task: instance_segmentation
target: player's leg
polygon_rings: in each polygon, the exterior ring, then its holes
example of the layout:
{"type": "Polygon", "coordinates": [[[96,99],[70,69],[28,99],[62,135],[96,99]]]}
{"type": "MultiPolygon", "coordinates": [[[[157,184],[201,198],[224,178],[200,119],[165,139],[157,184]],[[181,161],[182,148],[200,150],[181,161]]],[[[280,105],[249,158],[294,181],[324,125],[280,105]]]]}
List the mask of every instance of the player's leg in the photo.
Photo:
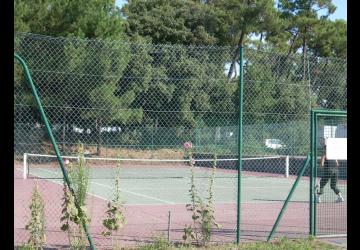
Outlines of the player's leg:
{"type": "Polygon", "coordinates": [[[331,173],[331,177],[330,184],[331,188],[338,197],[337,198],[336,202],[343,202],[344,200],[344,199],[341,194],[340,190],[337,185],[338,179],[338,170],[334,170],[332,174],[331,173]]]}
{"type": "Polygon", "coordinates": [[[324,193],[324,188],[325,186],[328,182],[330,178],[330,176],[328,172],[329,171],[324,171],[324,173],[320,181],[320,185],[319,187],[318,194],[320,195],[324,193]]]}
{"type": "Polygon", "coordinates": [[[324,192],[324,188],[325,186],[328,182],[330,178],[330,176],[327,170],[325,168],[322,176],[320,180],[320,184],[318,189],[317,192],[316,198],[316,202],[319,203],[321,202],[320,195],[322,195],[324,192]]]}

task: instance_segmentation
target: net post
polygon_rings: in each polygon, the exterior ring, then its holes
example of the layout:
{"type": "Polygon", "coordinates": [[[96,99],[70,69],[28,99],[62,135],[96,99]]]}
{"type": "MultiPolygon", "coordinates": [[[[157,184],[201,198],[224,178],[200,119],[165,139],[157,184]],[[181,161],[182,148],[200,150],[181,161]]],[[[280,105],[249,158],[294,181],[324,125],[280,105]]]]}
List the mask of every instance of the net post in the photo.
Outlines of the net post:
{"type": "Polygon", "coordinates": [[[23,156],[23,179],[27,179],[27,153],[24,153],[23,156]]]}
{"type": "Polygon", "coordinates": [[[285,162],[285,177],[288,178],[289,176],[289,155],[286,155],[285,162]]]}

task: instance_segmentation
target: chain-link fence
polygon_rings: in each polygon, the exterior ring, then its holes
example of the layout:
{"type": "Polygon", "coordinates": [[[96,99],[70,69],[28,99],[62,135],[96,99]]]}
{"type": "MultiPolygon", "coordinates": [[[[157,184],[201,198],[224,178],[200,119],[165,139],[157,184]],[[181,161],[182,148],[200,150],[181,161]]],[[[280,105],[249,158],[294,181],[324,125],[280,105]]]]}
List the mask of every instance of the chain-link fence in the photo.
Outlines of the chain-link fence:
{"type": "Polygon", "coordinates": [[[314,234],[323,237],[343,237],[347,235],[347,144],[347,116],[346,112],[314,111],[314,116],[312,125],[315,132],[312,136],[313,138],[312,143],[313,157],[317,159],[313,163],[313,178],[315,189],[313,208],[314,213],[312,221],[314,234]]]}
{"type": "MultiPolygon", "coordinates": [[[[239,68],[237,50],[229,47],[138,44],[116,41],[49,37],[18,32],[15,36],[15,50],[27,63],[62,154],[66,156],[76,156],[76,144],[84,143],[86,162],[93,168],[89,184],[88,206],[92,218],[90,228],[96,244],[104,248],[112,244],[101,233],[107,200],[111,199],[114,186],[112,170],[116,164],[113,158],[123,158],[121,188],[125,201],[127,224],[118,233],[123,244],[152,241],[155,236],[168,235],[171,241],[182,241],[183,230],[191,221],[191,215],[184,206],[191,201],[189,194],[191,175],[186,153],[183,147],[184,142],[192,142],[192,155],[195,160],[197,186],[203,200],[209,197],[209,180],[215,156],[218,160],[213,187],[216,219],[223,227],[213,228],[212,241],[234,242],[236,238],[238,123],[239,98],[238,87],[239,68]]],[[[241,222],[242,239],[265,239],[270,231],[279,210],[310,147],[310,109],[316,107],[346,109],[346,60],[289,55],[246,49],[244,54],[243,167],[241,222]]],[[[15,170],[15,244],[20,244],[29,238],[24,227],[29,216],[30,194],[34,181],[38,182],[45,199],[48,240],[49,245],[68,245],[67,235],[60,230],[62,178],[57,172],[53,150],[19,65],[15,64],[14,81],[14,110],[15,139],[14,148],[15,170]],[[21,181],[23,174],[27,179],[21,181]]],[[[281,234],[308,235],[308,181],[306,177],[300,184],[279,228],[281,234]]]]}

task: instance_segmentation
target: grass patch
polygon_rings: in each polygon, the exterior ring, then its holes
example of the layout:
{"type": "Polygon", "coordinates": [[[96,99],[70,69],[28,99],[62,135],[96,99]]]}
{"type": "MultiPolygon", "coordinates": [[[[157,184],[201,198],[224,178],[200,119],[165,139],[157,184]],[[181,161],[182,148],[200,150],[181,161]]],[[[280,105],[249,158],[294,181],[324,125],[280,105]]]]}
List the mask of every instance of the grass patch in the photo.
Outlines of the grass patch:
{"type": "Polygon", "coordinates": [[[312,238],[304,239],[292,240],[285,238],[281,238],[273,241],[269,243],[267,242],[254,242],[242,243],[238,246],[234,244],[215,245],[211,245],[204,247],[177,245],[169,244],[165,239],[161,238],[157,238],[154,243],[134,248],[124,248],[127,250],[314,250],[312,249],[321,250],[335,250],[346,249],[341,247],[335,246],[312,238]]]}

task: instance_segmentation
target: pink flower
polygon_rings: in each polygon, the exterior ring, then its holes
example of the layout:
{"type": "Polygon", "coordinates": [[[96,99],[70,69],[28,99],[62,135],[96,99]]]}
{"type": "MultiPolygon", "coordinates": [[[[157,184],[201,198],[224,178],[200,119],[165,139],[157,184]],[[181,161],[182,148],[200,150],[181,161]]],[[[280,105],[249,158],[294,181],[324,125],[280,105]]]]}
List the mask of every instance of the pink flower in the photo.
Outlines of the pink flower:
{"type": "Polygon", "coordinates": [[[190,142],[185,142],[184,145],[183,145],[185,149],[189,149],[192,148],[192,143],[190,142]]]}

